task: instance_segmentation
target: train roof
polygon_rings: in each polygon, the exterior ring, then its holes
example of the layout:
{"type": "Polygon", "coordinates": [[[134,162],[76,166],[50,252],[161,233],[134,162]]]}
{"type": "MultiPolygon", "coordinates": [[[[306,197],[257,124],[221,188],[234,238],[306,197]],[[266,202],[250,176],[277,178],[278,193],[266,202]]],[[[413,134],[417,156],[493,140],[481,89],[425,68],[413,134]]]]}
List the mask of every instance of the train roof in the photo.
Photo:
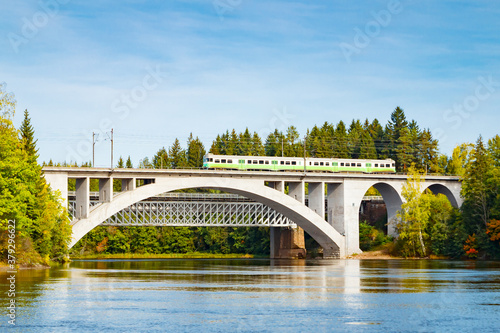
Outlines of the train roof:
{"type": "MultiPolygon", "coordinates": [[[[218,155],[210,153],[206,153],[205,157],[220,158],[243,159],[255,159],[278,160],[282,159],[287,160],[304,160],[304,157],[291,157],[269,156],[257,156],[235,155],[218,155]]],[[[393,160],[388,158],[386,159],[365,159],[343,158],[333,158],[335,157],[327,158],[321,158],[307,157],[306,160],[332,160],[349,162],[350,161],[368,161],[366,162],[375,161],[379,161],[396,162],[393,160]]]]}

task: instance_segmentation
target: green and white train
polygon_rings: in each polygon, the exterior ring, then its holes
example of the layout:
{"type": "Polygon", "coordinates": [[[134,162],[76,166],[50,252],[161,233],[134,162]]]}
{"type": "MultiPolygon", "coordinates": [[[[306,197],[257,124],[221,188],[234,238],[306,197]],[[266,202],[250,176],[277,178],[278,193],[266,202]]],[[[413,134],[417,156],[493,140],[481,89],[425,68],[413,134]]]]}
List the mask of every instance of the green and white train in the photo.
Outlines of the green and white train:
{"type": "Polygon", "coordinates": [[[254,171],[305,171],[330,172],[348,172],[371,173],[396,173],[395,161],[391,159],[379,160],[357,159],[314,158],[284,157],[252,156],[216,155],[210,153],[204,156],[203,165],[205,169],[249,170],[254,171]],[[304,166],[304,160],[306,165],[304,166]]]}

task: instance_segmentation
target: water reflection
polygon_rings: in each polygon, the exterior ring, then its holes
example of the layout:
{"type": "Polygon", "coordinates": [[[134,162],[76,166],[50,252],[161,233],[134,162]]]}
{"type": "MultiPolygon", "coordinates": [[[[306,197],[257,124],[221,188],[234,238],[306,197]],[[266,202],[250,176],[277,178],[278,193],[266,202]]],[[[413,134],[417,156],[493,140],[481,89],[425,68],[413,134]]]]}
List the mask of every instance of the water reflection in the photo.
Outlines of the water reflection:
{"type": "MultiPolygon", "coordinates": [[[[315,328],[319,331],[330,331],[334,327],[341,331],[376,330],[385,331],[399,323],[402,331],[429,330],[430,323],[440,322],[448,328],[464,328],[458,325],[487,326],[498,314],[500,279],[500,264],[495,262],[466,262],[407,260],[265,260],[240,259],[208,260],[156,260],[99,260],[77,261],[57,269],[19,271],[16,284],[20,331],[33,331],[90,330],[123,331],[141,329],[164,330],[166,324],[184,330],[219,331],[234,330],[239,331],[268,330],[269,326],[276,330],[294,330],[315,328]]],[[[1,304],[8,304],[6,293],[8,289],[5,273],[0,274],[1,304]]],[[[2,315],[7,315],[6,307],[2,306],[2,315]]]]}

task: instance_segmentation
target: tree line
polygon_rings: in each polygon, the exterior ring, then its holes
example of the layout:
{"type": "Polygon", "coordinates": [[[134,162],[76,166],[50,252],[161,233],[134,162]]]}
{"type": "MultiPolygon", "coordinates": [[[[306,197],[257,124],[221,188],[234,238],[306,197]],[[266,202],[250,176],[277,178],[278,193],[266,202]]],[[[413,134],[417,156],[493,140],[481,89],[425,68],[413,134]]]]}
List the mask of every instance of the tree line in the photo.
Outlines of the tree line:
{"type": "Polygon", "coordinates": [[[500,257],[500,136],[497,135],[486,143],[481,136],[475,144],[462,144],[453,151],[454,171],[461,176],[462,186],[461,194],[463,203],[460,209],[453,208],[447,198],[443,194],[435,195],[427,191],[423,193],[419,183],[425,176],[424,172],[413,167],[409,171],[409,179],[404,188],[402,194],[406,201],[402,206],[399,216],[399,222],[397,228],[399,236],[395,243],[395,253],[405,256],[418,257],[425,257],[434,255],[452,258],[470,258],[495,259],[500,257]]]}
{"type": "MultiPolygon", "coordinates": [[[[274,156],[297,157],[340,158],[367,159],[383,159],[390,158],[396,161],[397,172],[406,172],[412,164],[428,173],[451,174],[456,173],[457,156],[448,157],[439,152],[438,140],[433,137],[430,129],[421,129],[415,120],[408,121],[402,108],[396,107],[386,124],[382,125],[378,119],[371,120],[353,120],[348,127],[342,120],[335,124],[327,122],[307,130],[302,137],[295,126],[289,126],[284,132],[276,129],[262,139],[257,132],[251,132],[247,127],[242,133],[233,129],[217,135],[208,151],[217,155],[274,156]]],[[[169,148],[163,147],[156,152],[152,158],[144,157],[138,165],[142,168],[201,168],[203,164],[203,157],[206,153],[203,143],[191,133],[188,139],[186,150],[182,147],[177,137],[169,148]]],[[[119,167],[124,165],[119,163],[119,167]]]]}
{"type": "Polygon", "coordinates": [[[12,95],[4,92],[4,86],[0,84],[0,256],[3,262],[10,264],[25,264],[29,265],[44,264],[49,264],[51,258],[63,262],[68,252],[67,247],[72,236],[66,209],[60,205],[58,194],[50,190],[43,176],[41,166],[37,163],[38,154],[34,132],[27,109],[24,114],[24,119],[19,131],[14,127],[12,121],[15,110],[15,101],[12,95]],[[15,233],[9,232],[15,224],[15,233]]]}

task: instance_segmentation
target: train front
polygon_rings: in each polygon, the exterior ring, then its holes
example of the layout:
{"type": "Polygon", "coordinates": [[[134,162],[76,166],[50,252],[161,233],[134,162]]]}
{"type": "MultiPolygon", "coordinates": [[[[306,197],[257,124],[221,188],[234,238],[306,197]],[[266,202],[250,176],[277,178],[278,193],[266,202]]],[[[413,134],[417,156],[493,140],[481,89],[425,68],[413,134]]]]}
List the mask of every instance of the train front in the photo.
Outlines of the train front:
{"type": "Polygon", "coordinates": [[[203,158],[203,169],[208,169],[212,166],[211,165],[213,162],[212,154],[208,153],[210,154],[206,154],[203,158]]]}

